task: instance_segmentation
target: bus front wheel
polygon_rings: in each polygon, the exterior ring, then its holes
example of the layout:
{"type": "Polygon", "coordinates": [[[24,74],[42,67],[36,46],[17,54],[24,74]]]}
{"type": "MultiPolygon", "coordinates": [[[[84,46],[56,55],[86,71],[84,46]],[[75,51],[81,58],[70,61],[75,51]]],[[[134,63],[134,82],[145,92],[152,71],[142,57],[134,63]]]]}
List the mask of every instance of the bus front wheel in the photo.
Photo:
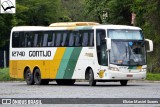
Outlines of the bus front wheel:
{"type": "Polygon", "coordinates": [[[25,71],[25,75],[24,75],[26,83],[28,84],[26,85],[33,85],[34,84],[34,80],[33,75],[30,70],[29,68],[25,71]]]}
{"type": "Polygon", "coordinates": [[[89,72],[89,85],[91,86],[95,86],[96,85],[96,81],[94,79],[94,75],[92,69],[90,69],[89,72]]]}
{"type": "Polygon", "coordinates": [[[120,82],[121,86],[126,86],[128,81],[129,80],[121,80],[120,82]]]}

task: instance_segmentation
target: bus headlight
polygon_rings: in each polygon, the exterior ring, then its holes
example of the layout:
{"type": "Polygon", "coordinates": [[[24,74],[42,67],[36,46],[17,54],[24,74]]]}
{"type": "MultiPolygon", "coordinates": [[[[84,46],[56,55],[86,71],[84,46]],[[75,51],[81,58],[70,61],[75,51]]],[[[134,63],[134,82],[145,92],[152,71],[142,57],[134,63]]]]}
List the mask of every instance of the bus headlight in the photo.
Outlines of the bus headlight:
{"type": "Polygon", "coordinates": [[[109,67],[109,70],[115,71],[119,71],[119,69],[115,67],[109,67]]]}
{"type": "Polygon", "coordinates": [[[143,68],[139,71],[144,72],[148,71],[147,70],[146,68],[143,68]]]}

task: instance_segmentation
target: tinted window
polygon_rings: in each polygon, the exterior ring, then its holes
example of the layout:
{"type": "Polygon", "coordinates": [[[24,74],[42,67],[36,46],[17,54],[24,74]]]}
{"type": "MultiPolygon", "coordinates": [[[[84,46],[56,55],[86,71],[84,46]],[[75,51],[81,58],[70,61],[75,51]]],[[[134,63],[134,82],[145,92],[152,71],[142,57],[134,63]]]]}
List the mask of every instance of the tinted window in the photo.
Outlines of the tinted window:
{"type": "Polygon", "coordinates": [[[25,46],[28,47],[33,47],[34,40],[33,37],[34,37],[33,34],[34,33],[26,32],[24,34],[25,39],[24,37],[25,41],[25,46]]]}
{"type": "Polygon", "coordinates": [[[108,64],[108,58],[106,48],[106,38],[105,40],[106,36],[105,30],[96,30],[96,40],[97,54],[98,62],[100,65],[107,66],[108,64]]]}
{"type": "Polygon", "coordinates": [[[94,46],[94,37],[93,30],[81,30],[79,31],[43,31],[25,32],[15,32],[13,33],[13,37],[12,42],[14,47],[68,47],[78,47],[82,46],[83,47],[94,46]]]}
{"type": "Polygon", "coordinates": [[[20,47],[25,47],[25,37],[24,32],[19,32],[20,40],[19,48],[20,47]]]}
{"type": "Polygon", "coordinates": [[[12,47],[19,47],[19,41],[20,43],[19,39],[20,41],[19,32],[13,32],[12,39],[12,47]]]}
{"type": "Polygon", "coordinates": [[[69,46],[74,46],[75,39],[75,35],[72,31],[72,33],[70,33],[69,40],[69,46]]]}
{"type": "Polygon", "coordinates": [[[62,34],[63,38],[62,36],[62,41],[61,46],[67,46],[67,33],[65,32],[62,34]]]}
{"type": "Polygon", "coordinates": [[[56,45],[57,47],[61,46],[62,36],[62,34],[61,33],[57,33],[56,36],[56,45]]]}
{"type": "Polygon", "coordinates": [[[81,37],[81,43],[82,41],[81,45],[82,43],[82,47],[94,46],[94,35],[93,30],[82,30],[80,31],[81,37]]]}

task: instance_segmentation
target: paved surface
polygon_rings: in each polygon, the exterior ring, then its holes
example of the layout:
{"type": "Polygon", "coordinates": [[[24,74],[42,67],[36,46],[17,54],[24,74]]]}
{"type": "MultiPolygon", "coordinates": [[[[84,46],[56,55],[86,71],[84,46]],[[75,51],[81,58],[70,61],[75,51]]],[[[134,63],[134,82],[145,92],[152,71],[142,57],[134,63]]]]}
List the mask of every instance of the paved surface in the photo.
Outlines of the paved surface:
{"type": "MultiPolygon", "coordinates": [[[[44,85],[40,86],[36,85],[26,85],[26,83],[24,82],[0,82],[0,98],[160,98],[160,83],[158,82],[152,83],[144,82],[140,82],[132,81],[134,82],[129,82],[127,86],[120,86],[120,83],[118,82],[113,82],[97,83],[97,86],[92,87],[88,86],[88,82],[76,82],[75,85],[71,86],[58,85],[54,82],[50,82],[49,85],[44,85]]],[[[89,107],[94,105],[88,105],[89,107]]],[[[155,107],[160,107],[160,105],[159,105],[155,107]]],[[[117,107],[119,106],[117,105],[116,105],[117,107]]]]}

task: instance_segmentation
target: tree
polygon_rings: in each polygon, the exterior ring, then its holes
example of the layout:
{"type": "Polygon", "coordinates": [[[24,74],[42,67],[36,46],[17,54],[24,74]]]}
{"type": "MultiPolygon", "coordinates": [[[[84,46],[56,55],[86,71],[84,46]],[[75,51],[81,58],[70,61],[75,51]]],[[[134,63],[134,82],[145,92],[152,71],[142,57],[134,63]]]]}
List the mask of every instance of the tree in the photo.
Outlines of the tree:
{"type": "Polygon", "coordinates": [[[85,21],[89,20],[88,15],[86,13],[85,6],[86,8],[85,1],[86,0],[62,0],[62,8],[65,15],[67,17],[71,20],[68,21],[85,21]]]}
{"type": "Polygon", "coordinates": [[[23,24],[28,25],[47,25],[47,27],[50,23],[57,22],[59,19],[60,21],[61,13],[62,11],[60,10],[61,8],[60,0],[45,0],[47,1],[41,0],[34,0],[20,1],[21,0],[17,1],[18,5],[16,17],[17,17],[18,23],[19,25],[23,24]]]}
{"type": "Polygon", "coordinates": [[[86,6],[87,14],[91,16],[91,18],[90,19],[97,22],[102,23],[103,17],[102,18],[103,14],[103,11],[106,11],[107,7],[108,9],[107,4],[108,0],[101,0],[103,1],[95,0],[85,0],[86,4],[86,6]]]}
{"type": "Polygon", "coordinates": [[[1,14],[0,17],[0,32],[1,30],[0,35],[0,47],[4,46],[7,40],[8,42],[9,40],[11,28],[14,26],[15,22],[15,18],[14,15],[10,14],[1,14]]]}
{"type": "Polygon", "coordinates": [[[131,10],[131,6],[133,2],[132,0],[120,0],[122,1],[118,0],[110,0],[107,4],[108,9],[109,7],[109,22],[115,24],[130,25],[131,25],[131,15],[132,11],[131,10]]]}
{"type": "Polygon", "coordinates": [[[160,1],[158,0],[152,0],[148,1],[144,0],[135,0],[134,5],[133,3],[132,10],[137,14],[136,17],[136,25],[142,27],[143,30],[145,35],[145,38],[149,38],[149,39],[153,40],[154,44],[154,50],[151,55],[150,53],[148,56],[148,67],[151,72],[160,72],[160,67],[159,69],[160,63],[160,58],[159,54],[160,50],[160,43],[159,45],[160,39],[160,8],[160,1]]]}

